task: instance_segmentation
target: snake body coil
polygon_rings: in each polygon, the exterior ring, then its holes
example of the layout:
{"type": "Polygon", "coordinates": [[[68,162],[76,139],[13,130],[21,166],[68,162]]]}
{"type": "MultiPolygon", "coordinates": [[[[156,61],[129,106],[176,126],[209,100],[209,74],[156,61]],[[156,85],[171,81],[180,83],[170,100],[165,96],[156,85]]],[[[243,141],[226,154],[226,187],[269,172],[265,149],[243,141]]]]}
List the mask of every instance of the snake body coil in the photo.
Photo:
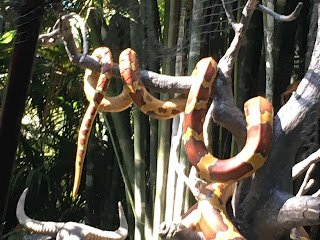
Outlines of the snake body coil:
{"type": "Polygon", "coordinates": [[[119,67],[121,76],[130,96],[134,102],[139,108],[142,112],[148,115],[153,118],[160,119],[167,119],[172,118],[177,115],[184,111],[186,102],[186,98],[181,95],[174,98],[169,101],[162,101],[155,98],[147,91],[142,82],[140,78],[139,71],[139,65],[137,57],[135,51],[129,48],[121,53],[119,57],[119,67]]]}
{"type": "MultiPolygon", "coordinates": [[[[118,95],[114,97],[107,96],[104,94],[99,106],[99,111],[104,112],[119,112],[123,111],[132,105],[132,100],[128,93],[126,88],[124,87],[123,86],[122,92],[118,95]]],[[[98,80],[101,74],[93,71],[89,69],[86,69],[84,79],[84,90],[86,97],[89,102],[91,102],[95,95],[98,80]]],[[[98,48],[92,53],[92,57],[102,63],[102,68],[104,64],[102,61],[101,57],[104,53],[105,49],[105,47],[101,47],[99,48],[98,48]]]]}
{"type": "Polygon", "coordinates": [[[227,182],[232,182],[240,180],[249,176],[263,165],[271,148],[273,116],[273,109],[268,100],[262,97],[256,97],[247,101],[244,106],[247,124],[247,140],[245,146],[239,154],[232,158],[224,160],[219,159],[210,154],[204,143],[203,134],[203,124],[207,109],[207,104],[211,91],[212,86],[217,72],[217,63],[211,58],[206,58],[201,60],[197,65],[193,75],[201,75],[202,81],[193,84],[190,90],[185,111],[184,137],[185,145],[188,157],[193,166],[195,166],[200,173],[201,176],[210,181],[227,182]]]}
{"type": "Polygon", "coordinates": [[[234,226],[228,217],[226,211],[226,203],[231,188],[235,182],[250,176],[263,165],[271,149],[272,135],[273,111],[272,106],[267,99],[260,97],[253,98],[246,102],[244,107],[247,124],[247,141],[242,151],[237,155],[229,159],[223,160],[216,158],[209,152],[204,143],[203,134],[203,125],[205,116],[207,112],[207,105],[211,91],[217,72],[217,63],[210,57],[200,60],[192,74],[202,78],[202,81],[194,83],[191,88],[188,97],[185,112],[184,137],[186,151],[191,164],[196,167],[202,177],[212,183],[208,184],[200,193],[198,202],[185,216],[181,223],[186,227],[202,232],[205,238],[209,240],[226,239],[240,240],[244,238],[234,226]]]}

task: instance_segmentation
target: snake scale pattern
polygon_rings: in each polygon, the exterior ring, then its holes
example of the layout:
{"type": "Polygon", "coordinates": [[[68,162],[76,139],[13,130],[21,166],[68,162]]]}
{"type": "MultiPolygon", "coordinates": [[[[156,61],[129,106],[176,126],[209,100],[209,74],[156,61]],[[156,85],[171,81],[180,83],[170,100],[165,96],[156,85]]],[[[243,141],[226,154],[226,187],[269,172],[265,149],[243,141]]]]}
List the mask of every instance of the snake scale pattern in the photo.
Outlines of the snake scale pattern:
{"type": "Polygon", "coordinates": [[[82,121],[78,136],[77,148],[75,164],[75,171],[74,184],[72,192],[72,197],[74,198],[78,191],[80,183],[82,170],[88,142],[89,137],[92,126],[94,119],[103,100],[105,96],[105,93],[109,85],[112,74],[113,62],[112,55],[110,49],[106,47],[101,47],[93,52],[93,55],[101,61],[102,65],[102,74],[100,74],[93,97],[87,109],[82,121]]]}
{"type": "Polygon", "coordinates": [[[226,210],[226,202],[229,196],[235,182],[250,176],[260,168],[264,163],[271,149],[272,137],[273,113],[273,108],[267,99],[259,96],[251,99],[245,103],[244,107],[247,124],[247,141],[242,151],[232,158],[223,160],[215,157],[210,153],[204,143],[203,134],[203,125],[207,110],[207,106],[212,87],[214,83],[218,69],[217,64],[210,56],[199,61],[193,73],[194,76],[199,76],[202,80],[193,84],[190,90],[185,111],[184,136],[185,147],[189,159],[191,163],[198,171],[202,177],[206,179],[210,183],[205,187],[201,191],[197,205],[190,213],[186,215],[182,222],[187,227],[203,233],[205,239],[232,239],[236,240],[245,239],[234,226],[228,217],[226,210]]]}

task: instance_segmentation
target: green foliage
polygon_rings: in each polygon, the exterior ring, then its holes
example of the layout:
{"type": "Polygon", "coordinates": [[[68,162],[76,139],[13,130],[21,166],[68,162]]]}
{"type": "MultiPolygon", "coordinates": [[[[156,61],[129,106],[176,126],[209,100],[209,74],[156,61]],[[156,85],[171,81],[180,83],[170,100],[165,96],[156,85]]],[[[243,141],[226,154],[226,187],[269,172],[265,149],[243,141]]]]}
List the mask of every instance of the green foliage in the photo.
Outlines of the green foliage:
{"type": "MultiPolygon", "coordinates": [[[[75,201],[71,200],[70,193],[72,188],[77,135],[80,123],[87,103],[82,88],[83,71],[71,63],[66,55],[63,43],[59,43],[56,47],[50,48],[39,46],[36,56],[26,109],[22,122],[20,139],[12,182],[12,190],[7,211],[8,212],[4,232],[6,239],[20,239],[23,233],[13,228],[18,224],[15,215],[16,203],[22,191],[28,186],[29,192],[26,203],[27,213],[34,218],[57,221],[79,221],[84,218],[84,199],[80,197],[75,201]]],[[[9,29],[4,29],[7,33],[1,36],[0,52],[0,97],[2,97],[9,71],[9,64],[12,47],[12,42],[15,32],[9,29]]],[[[53,14],[44,18],[43,27],[52,26],[56,20],[53,14]]],[[[82,5],[78,3],[69,7],[76,9],[82,5]]],[[[7,23],[6,27],[11,28],[7,23]]]]}
{"type": "Polygon", "coordinates": [[[159,12],[160,24],[163,28],[164,25],[165,13],[165,6],[166,0],[157,0],[159,12]]]}
{"type": "Polygon", "coordinates": [[[2,35],[0,39],[0,44],[6,44],[11,43],[14,37],[16,32],[15,30],[10,30],[12,31],[9,31],[2,35]]]}
{"type": "Polygon", "coordinates": [[[14,228],[14,229],[7,233],[8,234],[3,235],[1,239],[12,240],[21,240],[26,233],[23,229],[20,228],[19,225],[14,228]]]}

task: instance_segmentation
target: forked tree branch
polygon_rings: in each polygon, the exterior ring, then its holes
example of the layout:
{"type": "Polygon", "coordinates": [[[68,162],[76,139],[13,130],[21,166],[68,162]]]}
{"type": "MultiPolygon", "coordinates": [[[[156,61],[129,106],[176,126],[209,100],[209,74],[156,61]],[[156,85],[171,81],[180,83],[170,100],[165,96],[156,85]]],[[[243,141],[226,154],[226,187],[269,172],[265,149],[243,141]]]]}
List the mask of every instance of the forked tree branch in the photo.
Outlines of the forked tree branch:
{"type": "Polygon", "coordinates": [[[295,195],[297,196],[301,196],[305,194],[312,185],[313,185],[314,181],[315,180],[311,179],[311,175],[313,171],[315,168],[315,164],[312,164],[307,171],[303,181],[297,194],[295,195]]]}
{"type": "Polygon", "coordinates": [[[310,166],[311,165],[316,163],[320,161],[320,149],[317,150],[317,151],[313,153],[305,159],[294,165],[292,169],[292,178],[295,179],[299,176],[306,171],[307,171],[310,166]]]}
{"type": "Polygon", "coordinates": [[[218,64],[219,69],[219,73],[215,81],[212,92],[213,101],[208,111],[207,115],[213,117],[214,121],[230,131],[240,146],[244,145],[246,137],[246,124],[244,116],[241,110],[236,105],[233,99],[232,82],[232,72],[235,60],[243,41],[245,37],[245,33],[249,25],[252,14],[256,8],[258,1],[256,0],[248,0],[243,10],[241,19],[239,23],[235,23],[231,11],[229,1],[222,1],[224,7],[229,20],[235,32],[235,36],[225,54],[220,60],[218,64]]]}
{"type": "MultiPolygon", "coordinates": [[[[65,46],[66,51],[71,62],[76,65],[83,69],[90,69],[96,72],[101,72],[101,64],[96,60],[90,56],[85,54],[87,47],[85,29],[85,25],[81,19],[80,16],[74,13],[69,13],[59,19],[53,27],[52,31],[48,33],[42,34],[39,36],[39,40],[44,46],[48,47],[52,47],[62,40],[65,46]],[[83,53],[80,52],[75,43],[71,29],[70,22],[69,23],[70,18],[76,18],[80,25],[83,38],[83,53]]],[[[197,81],[197,77],[185,76],[177,77],[159,74],[154,72],[140,69],[139,73],[140,73],[141,78],[146,87],[150,88],[152,90],[160,92],[177,93],[182,93],[187,94],[193,81],[197,81]]],[[[113,71],[113,75],[120,77],[120,74],[118,64],[114,64],[113,71]]]]}
{"type": "MultiPolygon", "coordinates": [[[[69,58],[72,63],[84,69],[88,68],[97,72],[101,71],[100,63],[91,57],[87,55],[88,51],[88,47],[85,24],[79,15],[72,13],[67,13],[67,14],[60,17],[60,18],[53,27],[53,29],[50,33],[42,34],[39,37],[40,42],[46,46],[51,47],[57,44],[62,38],[69,58]],[[78,21],[82,35],[83,47],[83,53],[80,52],[75,43],[73,37],[69,21],[71,17],[74,18],[78,21]]],[[[147,87],[155,91],[161,92],[182,93],[188,93],[190,87],[192,83],[196,78],[191,76],[185,77],[175,77],[158,74],[150,71],[140,70],[140,73],[142,80],[147,87]]],[[[262,8],[277,19],[287,19],[287,21],[294,19],[300,12],[302,5],[300,2],[299,4],[294,12],[288,16],[279,15],[258,4],[258,1],[249,0],[247,3],[245,8],[243,9],[242,16],[240,23],[236,23],[233,17],[231,6],[229,2],[222,1],[229,21],[236,33],[242,35],[249,23],[252,13],[257,7],[262,8]]],[[[232,43],[228,52],[224,55],[223,59],[219,65],[225,69],[232,70],[234,59],[240,48],[243,37],[241,37],[236,41],[232,43]],[[240,43],[236,42],[240,39],[240,43]]],[[[120,76],[118,65],[114,64],[114,74],[120,76]]]]}

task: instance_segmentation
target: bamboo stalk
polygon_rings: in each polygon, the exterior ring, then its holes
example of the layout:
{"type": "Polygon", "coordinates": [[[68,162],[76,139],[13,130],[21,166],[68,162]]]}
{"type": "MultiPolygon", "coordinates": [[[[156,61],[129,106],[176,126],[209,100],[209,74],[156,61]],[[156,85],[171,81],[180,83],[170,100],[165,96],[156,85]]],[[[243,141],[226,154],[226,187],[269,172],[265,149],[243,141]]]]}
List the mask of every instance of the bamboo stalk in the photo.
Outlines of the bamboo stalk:
{"type": "Polygon", "coordinates": [[[111,131],[109,123],[106,116],[105,115],[106,113],[103,114],[104,122],[108,130],[112,143],[114,150],[116,158],[121,174],[123,181],[125,185],[126,193],[127,194],[130,205],[135,216],[134,207],[134,205],[133,196],[130,190],[131,189],[130,186],[129,177],[128,179],[127,173],[126,175],[123,167],[122,167],[120,155],[117,149],[115,139],[112,132],[111,131]]]}
{"type": "MultiPolygon", "coordinates": [[[[272,104],[273,102],[273,95],[274,85],[273,78],[274,80],[273,71],[274,67],[273,60],[273,41],[272,37],[274,32],[274,17],[266,14],[264,14],[263,18],[265,42],[264,43],[265,47],[266,61],[266,97],[272,104]]],[[[274,10],[274,5],[272,0],[263,0],[263,5],[269,8],[269,9],[274,10]]]]}
{"type": "Polygon", "coordinates": [[[201,37],[201,30],[200,26],[203,6],[203,1],[195,0],[193,0],[192,18],[191,23],[191,30],[190,49],[189,54],[188,71],[188,75],[192,75],[191,74],[193,70],[200,58],[201,37]]]}
{"type": "MultiPolygon", "coordinates": [[[[158,239],[158,234],[160,223],[164,218],[165,194],[166,196],[165,187],[165,183],[167,179],[167,171],[169,156],[169,151],[170,145],[168,139],[170,139],[171,127],[171,120],[160,120],[159,125],[159,129],[158,134],[159,138],[159,142],[157,158],[157,170],[156,187],[156,191],[154,207],[153,233],[153,238],[154,240],[158,239]]],[[[164,100],[163,96],[161,100],[164,100]]]]}
{"type": "MultiPolygon", "coordinates": [[[[158,239],[158,235],[160,223],[163,221],[165,213],[165,195],[166,197],[165,189],[165,185],[167,178],[167,171],[169,159],[170,146],[171,128],[171,120],[160,120],[159,123],[159,133],[158,131],[159,141],[157,159],[157,169],[156,192],[154,210],[153,233],[153,240],[158,239]]],[[[171,48],[176,45],[176,41],[178,21],[179,14],[177,14],[179,11],[180,0],[171,0],[166,2],[166,9],[170,5],[169,11],[166,10],[169,20],[168,26],[165,26],[167,30],[164,39],[169,40],[163,44],[169,47],[167,48],[171,48]]],[[[173,57],[168,58],[164,65],[165,72],[164,73],[169,75],[173,75],[175,67],[174,62],[170,60],[173,57]]],[[[172,97],[172,95],[166,94],[161,94],[161,100],[167,100],[172,97]]]]}
{"type": "MultiPolygon", "coordinates": [[[[179,118],[179,122],[178,131],[176,135],[176,140],[177,138],[175,145],[176,149],[171,149],[171,151],[176,151],[177,159],[176,161],[179,166],[175,166],[176,168],[179,167],[183,169],[185,174],[188,170],[189,166],[189,162],[184,151],[181,149],[185,147],[181,144],[182,140],[182,130],[184,118],[184,114],[180,114],[179,118]],[[179,158],[179,163],[178,161],[179,158]]],[[[184,179],[182,176],[178,175],[176,182],[175,199],[174,204],[173,221],[177,221],[181,216],[184,205],[184,198],[186,190],[184,179]]]]}
{"type": "MultiPolygon", "coordinates": [[[[158,130],[158,120],[151,118],[149,121],[150,126],[149,133],[149,182],[148,180],[149,185],[148,192],[146,192],[146,196],[145,221],[145,239],[152,239],[153,204],[155,197],[156,173],[157,154],[158,140],[157,136],[158,130]]],[[[148,60],[148,69],[155,72],[159,72],[160,64],[159,49],[160,25],[159,12],[158,7],[157,0],[146,0],[145,2],[147,10],[146,13],[146,18],[147,36],[148,42],[147,46],[148,60]]],[[[159,98],[160,94],[152,91],[150,92],[154,97],[159,98]]]]}
{"type": "Polygon", "coordinates": [[[135,219],[135,229],[134,240],[144,240],[145,238],[144,230],[145,216],[145,172],[145,128],[146,121],[145,116],[138,108],[139,107],[134,106],[133,116],[134,122],[134,157],[135,173],[134,192],[135,210],[136,214],[135,219]]]}
{"type": "MultiPolygon", "coordinates": [[[[182,137],[182,130],[184,118],[184,112],[174,119],[175,122],[172,125],[173,131],[176,132],[175,137],[172,133],[172,139],[170,153],[170,162],[175,162],[175,172],[178,167],[183,168],[184,171],[187,171],[188,167],[188,160],[185,154],[181,151],[181,147],[182,137]],[[174,159],[171,159],[171,155],[174,159]]],[[[176,76],[181,76],[184,74],[183,69],[184,62],[183,53],[184,55],[183,46],[183,41],[185,38],[187,25],[187,20],[190,10],[191,4],[191,0],[181,0],[181,5],[179,27],[177,45],[177,51],[175,73],[176,76]]],[[[172,220],[177,221],[181,216],[184,204],[184,198],[186,189],[184,179],[181,175],[178,175],[176,179],[175,192],[173,197],[174,199],[172,220]]]]}
{"type": "Polygon", "coordinates": [[[168,168],[168,173],[166,191],[166,200],[165,217],[165,221],[167,222],[171,222],[173,217],[173,211],[175,191],[176,177],[175,171],[177,159],[179,158],[179,152],[177,146],[181,145],[180,144],[181,136],[180,137],[177,135],[179,126],[179,117],[175,117],[172,122],[172,126],[171,143],[168,168]]]}
{"type": "Polygon", "coordinates": [[[101,222],[100,226],[107,227],[107,229],[112,229],[114,220],[117,215],[118,211],[118,204],[117,204],[119,200],[119,191],[121,191],[120,187],[119,189],[121,178],[121,173],[118,166],[116,157],[113,161],[112,176],[111,185],[109,195],[109,200],[105,202],[104,209],[103,213],[108,212],[107,216],[106,217],[102,216],[100,217],[106,222],[101,222]]]}

